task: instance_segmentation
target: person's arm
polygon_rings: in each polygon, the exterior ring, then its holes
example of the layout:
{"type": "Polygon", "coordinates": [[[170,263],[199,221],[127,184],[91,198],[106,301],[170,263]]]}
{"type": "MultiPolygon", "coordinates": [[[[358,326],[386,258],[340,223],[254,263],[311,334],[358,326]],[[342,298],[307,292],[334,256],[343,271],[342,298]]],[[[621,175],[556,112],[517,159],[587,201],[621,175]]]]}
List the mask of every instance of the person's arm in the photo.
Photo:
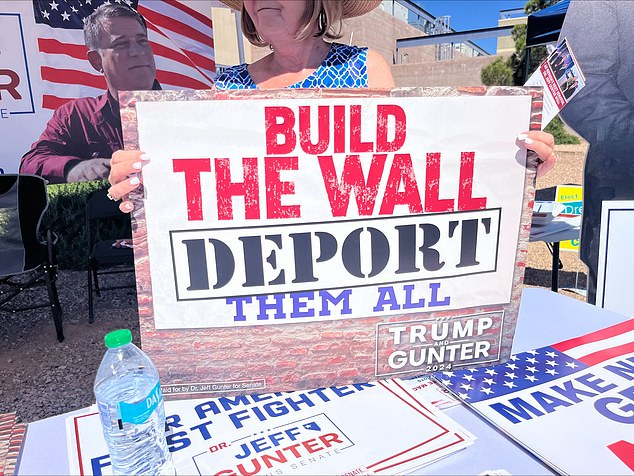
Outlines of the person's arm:
{"type": "Polygon", "coordinates": [[[395,87],[394,80],[392,76],[390,67],[382,56],[374,50],[369,49],[367,53],[367,57],[368,87],[374,89],[391,89],[395,87]]]}
{"type": "MultiPolygon", "coordinates": [[[[72,129],[70,117],[72,110],[68,107],[61,106],[53,115],[39,139],[34,143],[29,151],[21,158],[20,173],[40,175],[51,183],[59,183],[94,180],[107,177],[109,169],[109,158],[95,157],[80,157],[81,151],[73,150],[72,129]]],[[[83,131],[74,131],[78,134],[83,134],[83,131]]]]}
{"type": "Polygon", "coordinates": [[[21,158],[20,173],[40,175],[52,183],[61,183],[66,182],[65,170],[82,159],[69,153],[70,136],[69,123],[69,112],[65,107],[56,110],[39,139],[33,144],[31,149],[21,158]]]}
{"type": "Polygon", "coordinates": [[[626,32],[619,28],[619,22],[626,19],[618,17],[617,9],[624,7],[634,12],[628,1],[618,6],[616,1],[572,1],[568,9],[559,39],[566,38],[586,79],[586,85],[560,113],[564,121],[591,143],[597,145],[603,142],[612,141],[632,136],[634,132],[634,109],[623,93],[617,81],[617,75],[620,62],[633,60],[622,57],[623,41],[621,35],[626,32]]]}

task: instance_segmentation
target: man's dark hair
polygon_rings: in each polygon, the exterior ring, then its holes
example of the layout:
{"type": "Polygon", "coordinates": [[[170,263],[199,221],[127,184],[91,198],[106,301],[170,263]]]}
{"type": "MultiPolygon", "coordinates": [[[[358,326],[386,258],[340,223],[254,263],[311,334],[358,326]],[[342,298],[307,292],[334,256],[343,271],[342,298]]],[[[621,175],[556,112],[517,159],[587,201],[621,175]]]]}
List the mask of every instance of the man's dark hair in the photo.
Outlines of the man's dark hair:
{"type": "Polygon", "coordinates": [[[105,24],[112,18],[127,17],[136,19],[142,26],[147,34],[147,27],[144,19],[139,13],[130,7],[124,4],[102,4],[89,16],[85,19],[84,28],[84,39],[88,50],[99,50],[101,43],[101,38],[105,28],[105,24]]]}

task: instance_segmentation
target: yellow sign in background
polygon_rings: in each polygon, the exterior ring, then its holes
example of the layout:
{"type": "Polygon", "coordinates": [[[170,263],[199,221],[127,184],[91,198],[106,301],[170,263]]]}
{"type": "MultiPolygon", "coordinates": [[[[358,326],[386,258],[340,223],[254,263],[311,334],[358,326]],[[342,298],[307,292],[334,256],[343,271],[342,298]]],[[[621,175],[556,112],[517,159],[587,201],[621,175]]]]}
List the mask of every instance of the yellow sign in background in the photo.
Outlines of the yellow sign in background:
{"type": "MultiPolygon", "coordinates": [[[[565,208],[562,214],[581,215],[583,207],[582,204],[582,186],[576,185],[558,185],[556,191],[555,201],[565,204],[565,208]]],[[[560,242],[560,250],[574,251],[578,252],[579,248],[579,239],[560,242]]]]}

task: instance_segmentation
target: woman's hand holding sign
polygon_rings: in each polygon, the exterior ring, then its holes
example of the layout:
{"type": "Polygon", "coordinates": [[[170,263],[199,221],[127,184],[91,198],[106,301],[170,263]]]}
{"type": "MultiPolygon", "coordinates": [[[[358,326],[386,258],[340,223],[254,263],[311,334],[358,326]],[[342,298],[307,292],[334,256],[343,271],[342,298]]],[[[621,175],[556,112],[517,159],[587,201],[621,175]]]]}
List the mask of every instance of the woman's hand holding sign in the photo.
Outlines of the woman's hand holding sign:
{"type": "Polygon", "coordinates": [[[108,179],[111,185],[107,195],[113,200],[122,200],[119,206],[120,210],[125,213],[130,213],[134,208],[133,204],[129,199],[128,194],[139,186],[142,182],[142,177],[140,173],[143,166],[149,162],[149,156],[141,151],[135,150],[120,150],[113,153],[110,163],[110,173],[108,179]]]}
{"type": "Polygon", "coordinates": [[[531,167],[536,167],[537,177],[543,176],[552,170],[556,163],[556,157],[554,154],[554,138],[552,134],[541,131],[529,131],[519,135],[517,141],[520,146],[524,147],[528,150],[527,161],[527,165],[531,167]]]}

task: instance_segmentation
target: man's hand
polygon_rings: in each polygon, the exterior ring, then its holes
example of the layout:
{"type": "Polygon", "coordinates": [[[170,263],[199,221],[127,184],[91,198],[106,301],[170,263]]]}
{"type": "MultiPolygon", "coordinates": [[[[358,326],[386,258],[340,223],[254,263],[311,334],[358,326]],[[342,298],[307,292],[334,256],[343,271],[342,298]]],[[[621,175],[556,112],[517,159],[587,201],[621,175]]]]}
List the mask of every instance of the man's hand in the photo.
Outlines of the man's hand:
{"type": "Polygon", "coordinates": [[[93,158],[95,159],[83,160],[81,161],[71,168],[67,174],[67,182],[72,182],[87,181],[107,179],[110,171],[110,159],[100,158],[93,158]]]}

